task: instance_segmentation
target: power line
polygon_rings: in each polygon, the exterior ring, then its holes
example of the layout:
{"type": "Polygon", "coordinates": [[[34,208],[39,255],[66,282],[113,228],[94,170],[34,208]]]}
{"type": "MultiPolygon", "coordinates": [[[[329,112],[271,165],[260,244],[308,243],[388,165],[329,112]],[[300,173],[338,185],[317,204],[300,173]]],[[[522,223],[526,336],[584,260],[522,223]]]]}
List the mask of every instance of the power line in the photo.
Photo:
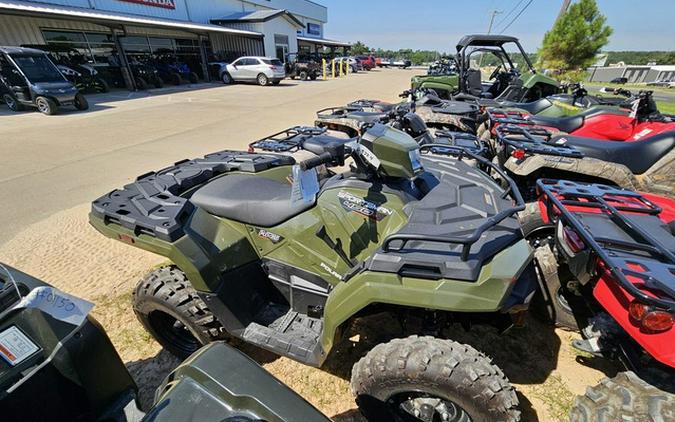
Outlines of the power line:
{"type": "Polygon", "coordinates": [[[501,34],[502,34],[517,20],[528,7],[533,1],[534,0],[529,0],[516,16],[512,19],[506,27],[504,27],[500,33],[501,34]]]}
{"type": "Polygon", "coordinates": [[[519,0],[517,4],[494,26],[497,27],[498,27],[507,20],[518,7],[522,4],[524,0],[519,0]]]}

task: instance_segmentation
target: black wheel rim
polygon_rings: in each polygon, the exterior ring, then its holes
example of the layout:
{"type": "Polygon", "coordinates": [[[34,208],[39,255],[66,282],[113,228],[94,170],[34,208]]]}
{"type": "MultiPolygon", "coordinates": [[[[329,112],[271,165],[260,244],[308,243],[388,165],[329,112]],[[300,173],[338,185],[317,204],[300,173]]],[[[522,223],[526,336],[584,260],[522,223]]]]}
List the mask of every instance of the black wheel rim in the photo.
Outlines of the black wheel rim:
{"type": "Polygon", "coordinates": [[[181,321],[171,315],[161,311],[154,311],[148,315],[149,322],[155,332],[165,344],[168,344],[186,355],[188,355],[198,350],[201,346],[201,344],[181,321]]]}
{"type": "Polygon", "coordinates": [[[387,406],[395,421],[408,421],[412,422],[416,421],[429,422],[471,422],[472,420],[467,411],[457,404],[446,398],[438,397],[431,394],[418,392],[403,392],[395,395],[388,399],[387,406]]]}

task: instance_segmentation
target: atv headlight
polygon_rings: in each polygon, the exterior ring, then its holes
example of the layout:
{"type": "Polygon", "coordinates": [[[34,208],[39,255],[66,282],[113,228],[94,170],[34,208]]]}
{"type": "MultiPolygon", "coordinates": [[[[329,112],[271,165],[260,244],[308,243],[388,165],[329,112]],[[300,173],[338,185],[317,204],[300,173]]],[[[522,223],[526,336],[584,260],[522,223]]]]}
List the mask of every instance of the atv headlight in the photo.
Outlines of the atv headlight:
{"type": "Polygon", "coordinates": [[[409,156],[413,173],[416,174],[422,170],[421,155],[419,149],[417,149],[409,151],[409,156]]]}

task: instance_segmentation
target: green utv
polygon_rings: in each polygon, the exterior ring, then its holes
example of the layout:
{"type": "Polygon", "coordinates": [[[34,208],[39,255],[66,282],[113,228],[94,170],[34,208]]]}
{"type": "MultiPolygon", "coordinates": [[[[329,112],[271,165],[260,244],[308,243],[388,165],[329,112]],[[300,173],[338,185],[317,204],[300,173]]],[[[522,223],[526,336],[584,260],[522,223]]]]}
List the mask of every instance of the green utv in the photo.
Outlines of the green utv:
{"type": "MultiPolygon", "coordinates": [[[[230,336],[309,365],[320,367],[356,318],[387,312],[399,319],[406,333],[418,334],[376,345],[352,368],[351,387],[361,411],[371,420],[460,420],[511,421],[520,419],[517,395],[504,374],[486,356],[469,346],[439,337],[441,329],[452,323],[489,323],[505,331],[526,309],[537,284],[530,247],[523,237],[515,214],[525,207],[514,183],[505,191],[488,175],[464,162],[465,150],[441,145],[447,155],[421,154],[419,145],[404,132],[376,123],[359,138],[345,139],[321,135],[305,140],[302,147],[316,155],[297,164],[292,156],[222,151],[143,175],[137,181],[93,201],[89,222],[104,235],[169,258],[173,264],[154,271],[141,280],[134,293],[134,310],[141,323],[165,348],[179,356],[186,356],[207,343],[230,336]],[[353,162],[349,171],[318,178],[314,169],[321,166],[342,168],[348,156],[353,162]]],[[[435,143],[423,148],[432,152],[435,143]]]]}
{"type": "Polygon", "coordinates": [[[76,422],[182,422],[190,420],[204,422],[262,422],[313,421],[328,422],[328,418],[238,350],[219,342],[204,346],[169,374],[157,389],[154,401],[147,413],[139,409],[136,384],[102,327],[90,314],[93,304],[65,293],[23,272],[0,264],[0,412],[3,421],[76,422]]]}
{"type": "Polygon", "coordinates": [[[465,35],[456,46],[457,52],[455,59],[456,66],[446,66],[447,71],[440,75],[435,72],[425,75],[414,76],[411,80],[411,89],[424,88],[435,90],[441,98],[450,99],[459,94],[485,100],[521,102],[530,102],[560,92],[558,81],[537,72],[517,39],[510,35],[465,35]],[[486,64],[494,62],[498,64],[486,82],[482,81],[480,66],[481,62],[486,64]],[[513,49],[512,53],[521,54],[526,68],[521,73],[508,50],[513,49]]]}

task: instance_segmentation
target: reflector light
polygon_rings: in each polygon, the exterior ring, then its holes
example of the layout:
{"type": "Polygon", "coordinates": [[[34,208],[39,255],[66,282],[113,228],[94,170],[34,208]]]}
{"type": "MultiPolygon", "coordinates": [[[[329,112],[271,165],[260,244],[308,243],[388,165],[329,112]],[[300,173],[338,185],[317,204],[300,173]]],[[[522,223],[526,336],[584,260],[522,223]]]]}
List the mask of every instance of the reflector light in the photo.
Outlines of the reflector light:
{"type": "Polygon", "coordinates": [[[673,326],[673,315],[665,311],[660,311],[656,310],[647,313],[642,320],[641,324],[645,328],[651,331],[656,332],[660,332],[668,330],[673,326]]]}
{"type": "Polygon", "coordinates": [[[525,151],[521,149],[517,149],[513,151],[511,155],[515,158],[519,160],[525,157],[525,151]]]}
{"type": "Polygon", "coordinates": [[[579,236],[575,231],[568,227],[563,227],[563,238],[565,242],[575,254],[585,249],[585,245],[579,236]]]}
{"type": "Polygon", "coordinates": [[[636,321],[641,322],[644,317],[649,311],[649,307],[646,305],[637,301],[632,301],[629,305],[629,313],[630,317],[636,321]]]}

